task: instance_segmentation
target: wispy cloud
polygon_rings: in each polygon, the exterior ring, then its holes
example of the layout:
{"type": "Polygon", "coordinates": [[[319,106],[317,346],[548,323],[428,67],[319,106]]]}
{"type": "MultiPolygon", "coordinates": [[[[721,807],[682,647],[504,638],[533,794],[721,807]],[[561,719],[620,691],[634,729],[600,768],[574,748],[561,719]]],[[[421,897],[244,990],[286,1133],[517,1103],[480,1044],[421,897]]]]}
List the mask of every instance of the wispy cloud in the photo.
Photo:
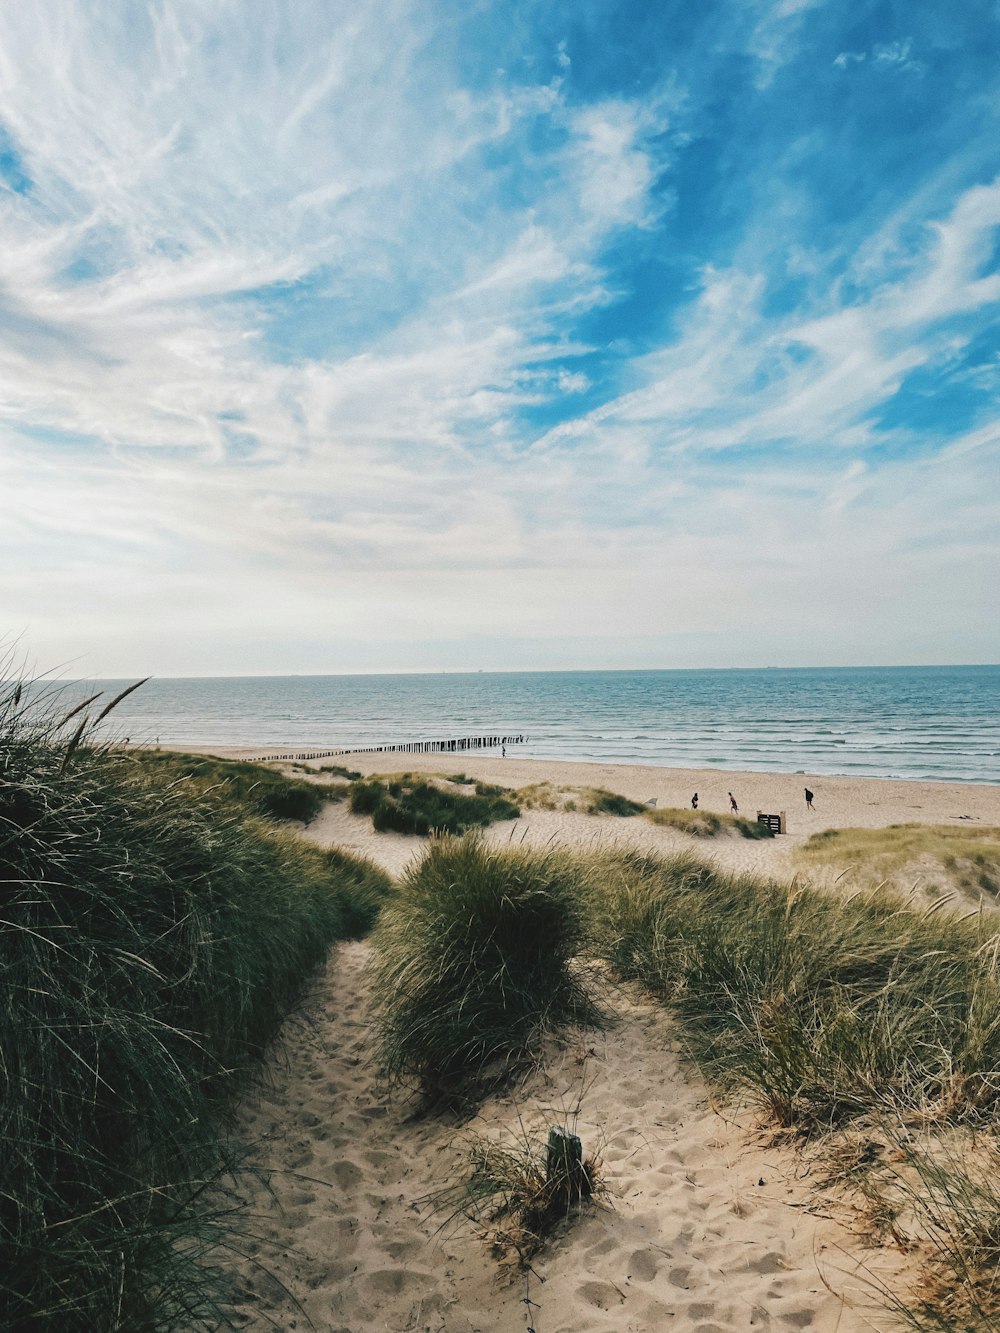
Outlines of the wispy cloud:
{"type": "Polygon", "coordinates": [[[843,652],[861,652],[861,621],[884,644],[866,656],[982,656],[984,639],[965,629],[979,606],[979,573],[996,561],[988,478],[994,462],[1000,186],[981,170],[997,117],[976,94],[974,132],[939,145],[933,162],[903,156],[913,115],[934,116],[935,135],[962,119],[934,65],[956,57],[930,28],[853,45],[850,7],[797,0],[716,7],[709,25],[671,5],[647,28],[606,13],[557,29],[539,6],[478,6],[468,14],[403,0],[355,5],[346,18],[317,3],[260,3],[250,25],[230,0],[102,8],[43,0],[0,16],[0,589],[10,624],[54,658],[93,653],[92,669],[254,670],[378,666],[362,645],[377,641],[395,666],[446,664],[461,641],[517,644],[497,665],[668,664],[679,642],[694,661],[779,660],[808,641],[813,660],[829,659],[840,616],[862,616],[843,652]],[[908,627],[922,600],[952,588],[963,558],[978,570],[942,608],[934,641],[908,627]],[[844,108],[842,78],[860,69],[921,75],[922,104],[909,103],[916,80],[874,79],[844,108]],[[763,577],[781,589],[784,611],[763,613],[754,592],[763,577]],[[867,188],[863,217],[838,213],[860,177],[867,188]],[[886,183],[865,147],[905,166],[886,183]],[[872,592],[863,616],[847,589],[865,576],[872,592]]]}

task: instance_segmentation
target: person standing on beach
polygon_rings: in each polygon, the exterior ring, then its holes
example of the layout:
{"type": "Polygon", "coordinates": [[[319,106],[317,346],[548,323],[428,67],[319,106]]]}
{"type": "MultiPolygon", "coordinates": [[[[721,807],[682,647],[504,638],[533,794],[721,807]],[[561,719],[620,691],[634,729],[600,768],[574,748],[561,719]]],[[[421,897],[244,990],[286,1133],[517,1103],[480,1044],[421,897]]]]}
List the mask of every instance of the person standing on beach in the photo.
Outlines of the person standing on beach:
{"type": "Polygon", "coordinates": [[[698,794],[696,791],[693,795],[691,803],[692,809],[697,810],[698,806],[698,794]]]}
{"type": "Polygon", "coordinates": [[[808,810],[814,810],[813,801],[813,792],[806,788],[804,788],[806,806],[808,810]]]}
{"type": "Polygon", "coordinates": [[[732,813],[738,814],[738,804],[731,790],[728,794],[732,813]]]}

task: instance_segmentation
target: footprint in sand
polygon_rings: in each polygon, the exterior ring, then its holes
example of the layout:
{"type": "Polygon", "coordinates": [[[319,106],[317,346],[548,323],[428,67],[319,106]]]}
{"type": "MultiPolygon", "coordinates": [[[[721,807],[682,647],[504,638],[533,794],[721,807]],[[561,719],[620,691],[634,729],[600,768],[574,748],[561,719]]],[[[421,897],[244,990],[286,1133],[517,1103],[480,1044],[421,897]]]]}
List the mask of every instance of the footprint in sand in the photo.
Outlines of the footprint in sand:
{"type": "Polygon", "coordinates": [[[651,1250],[636,1250],[630,1257],[628,1261],[628,1276],[639,1281],[648,1282],[654,1279],[658,1270],[658,1256],[651,1250]]]}
{"type": "Polygon", "coordinates": [[[435,1279],[427,1274],[404,1268],[385,1268],[365,1274],[359,1284],[379,1296],[398,1296],[402,1295],[415,1296],[429,1291],[435,1286],[435,1279]]]}
{"type": "Polygon", "coordinates": [[[346,1192],[353,1191],[358,1184],[364,1179],[364,1173],[360,1167],[351,1161],[342,1161],[331,1165],[328,1172],[336,1185],[346,1192]]]}
{"type": "Polygon", "coordinates": [[[609,1310],[623,1303],[625,1299],[615,1286],[606,1282],[593,1280],[580,1284],[577,1288],[577,1296],[588,1304],[603,1310],[609,1310]]]}

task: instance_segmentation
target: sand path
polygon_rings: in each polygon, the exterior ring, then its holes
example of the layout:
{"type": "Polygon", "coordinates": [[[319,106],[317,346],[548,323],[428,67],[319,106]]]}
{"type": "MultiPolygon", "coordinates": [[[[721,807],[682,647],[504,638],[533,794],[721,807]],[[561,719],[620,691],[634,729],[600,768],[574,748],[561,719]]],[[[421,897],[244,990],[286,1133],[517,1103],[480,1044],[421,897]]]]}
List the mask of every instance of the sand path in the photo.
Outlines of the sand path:
{"type": "MultiPolygon", "coordinates": [[[[670,1015],[627,988],[613,993],[617,1024],[604,1033],[587,1033],[547,1052],[544,1066],[512,1096],[489,1101],[473,1123],[409,1119],[406,1099],[385,1100],[377,1082],[369,1021],[368,944],[337,947],[271,1061],[264,1090],[243,1106],[238,1130],[271,1184],[247,1193],[257,1239],[235,1269],[242,1326],[344,1333],[391,1330],[395,1333],[653,1333],[668,1327],[707,1333],[754,1328],[846,1333],[892,1327],[859,1264],[880,1269],[890,1283],[899,1258],[886,1251],[861,1250],[850,1233],[816,1212],[799,1160],[788,1151],[762,1148],[749,1120],[715,1109],[700,1078],[681,1057],[677,1029],[670,1015]],[[441,1231],[427,1197],[468,1177],[468,1136],[477,1131],[512,1142],[521,1124],[543,1137],[547,1125],[574,1122],[588,1152],[601,1152],[609,1206],[588,1212],[536,1259],[525,1297],[524,1279],[505,1277],[466,1223],[441,1231]]],[[[1000,787],[815,780],[826,807],[814,817],[798,814],[788,838],[760,842],[735,837],[698,841],[642,820],[535,810],[486,832],[488,839],[582,847],[609,843],[706,854],[731,869],[787,873],[791,848],[819,827],[959,820],[1000,824],[1000,787]]],[[[780,809],[795,796],[801,776],[713,774],[710,790],[702,774],[577,765],[539,765],[465,756],[465,772],[510,785],[540,779],[609,789],[675,806],[694,779],[707,791],[703,807],[722,809],[734,780],[764,808],[780,809]]],[[[425,851],[425,840],[373,832],[370,820],[351,815],[344,804],[330,804],[306,832],[310,838],[371,856],[397,875],[425,851]]],[[[420,768],[453,771],[454,757],[420,757],[420,768]]],[[[358,766],[384,772],[383,757],[358,766]]]]}
{"type": "Polygon", "coordinates": [[[882,1325],[856,1272],[850,1234],[807,1210],[808,1194],[789,1155],[754,1146],[743,1127],[713,1110],[702,1082],[682,1063],[670,1015],[624,990],[613,994],[618,1023],[605,1033],[589,1032],[549,1052],[544,1067],[513,1095],[489,1101],[475,1121],[461,1126],[443,1119],[410,1120],[405,1099],[385,1101],[377,1084],[368,1029],[367,943],[337,947],[272,1062],[268,1089],[250,1098],[240,1113],[240,1137],[256,1145],[255,1162],[270,1178],[270,1189],[247,1189],[256,1240],[247,1259],[236,1264],[239,1321],[244,1328],[314,1329],[335,1333],[388,1330],[417,1333],[611,1333],[653,1333],[667,1327],[711,1333],[754,1328],[849,1333],[882,1325]],[[438,1234],[440,1221],[421,1200],[467,1175],[467,1140],[473,1131],[499,1136],[573,1121],[587,1152],[601,1151],[609,1205],[588,1212],[536,1259],[526,1307],[524,1279],[504,1277],[465,1222],[438,1234]]]}

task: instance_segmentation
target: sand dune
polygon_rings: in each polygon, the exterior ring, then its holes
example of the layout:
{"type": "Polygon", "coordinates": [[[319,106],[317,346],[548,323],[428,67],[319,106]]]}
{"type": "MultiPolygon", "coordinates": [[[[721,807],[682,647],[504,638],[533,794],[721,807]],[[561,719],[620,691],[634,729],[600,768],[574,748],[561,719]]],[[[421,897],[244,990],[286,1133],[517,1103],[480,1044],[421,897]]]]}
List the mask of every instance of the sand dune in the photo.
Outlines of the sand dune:
{"type": "MultiPolygon", "coordinates": [[[[869,1273],[880,1268],[891,1281],[893,1257],[867,1249],[834,1221],[817,1215],[798,1160],[786,1151],[761,1148],[749,1120],[713,1105],[701,1080],[680,1055],[677,1031],[669,1015],[628,990],[614,994],[617,1023],[606,1033],[587,1033],[548,1052],[544,1066],[513,1095],[489,1101],[473,1123],[410,1118],[406,1099],[386,1100],[378,1084],[368,1023],[367,944],[352,944],[337,949],[312,991],[304,1020],[291,1025],[269,1071],[269,1090],[245,1104],[239,1129],[271,1183],[250,1199],[260,1237],[251,1260],[238,1264],[245,1327],[314,1328],[344,1333],[372,1331],[588,1333],[599,1330],[642,1333],[673,1327],[713,1333],[752,1327],[852,1331],[891,1326],[874,1298],[869,1273]],[[426,1200],[467,1176],[467,1139],[475,1131],[501,1137],[572,1121],[589,1151],[600,1150],[609,1193],[606,1205],[589,1211],[538,1257],[527,1279],[502,1273],[466,1223],[445,1228],[426,1200]]],[[[998,788],[545,764],[462,756],[465,773],[513,786],[540,780],[612,790],[663,805],[681,805],[696,783],[703,808],[724,810],[738,783],[742,806],[787,809],[806,780],[816,794],[816,812],[796,811],[788,838],[761,842],[717,838],[699,848],[731,867],[779,871],[790,847],[820,827],[958,820],[1000,824],[998,788]]],[[[540,810],[490,830],[488,837],[579,845],[615,840],[665,849],[693,845],[692,840],[647,822],[540,810]]],[[[330,805],[308,836],[370,854],[397,873],[422,852],[422,840],[375,832],[343,805],[330,805]]],[[[420,769],[452,772],[455,757],[420,756],[420,769]]],[[[385,771],[368,756],[357,767],[385,771]]]]}
{"type": "Polygon", "coordinates": [[[248,1328],[317,1329],[335,1333],[392,1330],[432,1333],[591,1333],[653,1333],[668,1326],[708,1333],[755,1327],[849,1332],[873,1327],[872,1293],[856,1270],[859,1258],[849,1232],[809,1211],[809,1196],[790,1155],[755,1145],[744,1124],[713,1110],[703,1084],[682,1062],[670,1016],[628,994],[615,995],[616,1026],[550,1050],[545,1066],[511,1096],[490,1101],[469,1125],[438,1119],[411,1120],[406,1100],[386,1101],[378,1087],[367,1027],[366,944],[348,944],[336,951],[311,995],[307,1021],[294,1023],[271,1070],[271,1089],[248,1102],[241,1117],[241,1136],[257,1142],[256,1163],[270,1174],[270,1188],[250,1197],[259,1238],[251,1260],[239,1264],[240,1317],[248,1328]],[[465,1146],[472,1131],[511,1139],[527,1129],[557,1122],[574,1124],[588,1152],[600,1151],[609,1194],[605,1205],[591,1209],[537,1258],[529,1278],[502,1272],[466,1223],[445,1228],[426,1199],[468,1175],[465,1146]]]}

